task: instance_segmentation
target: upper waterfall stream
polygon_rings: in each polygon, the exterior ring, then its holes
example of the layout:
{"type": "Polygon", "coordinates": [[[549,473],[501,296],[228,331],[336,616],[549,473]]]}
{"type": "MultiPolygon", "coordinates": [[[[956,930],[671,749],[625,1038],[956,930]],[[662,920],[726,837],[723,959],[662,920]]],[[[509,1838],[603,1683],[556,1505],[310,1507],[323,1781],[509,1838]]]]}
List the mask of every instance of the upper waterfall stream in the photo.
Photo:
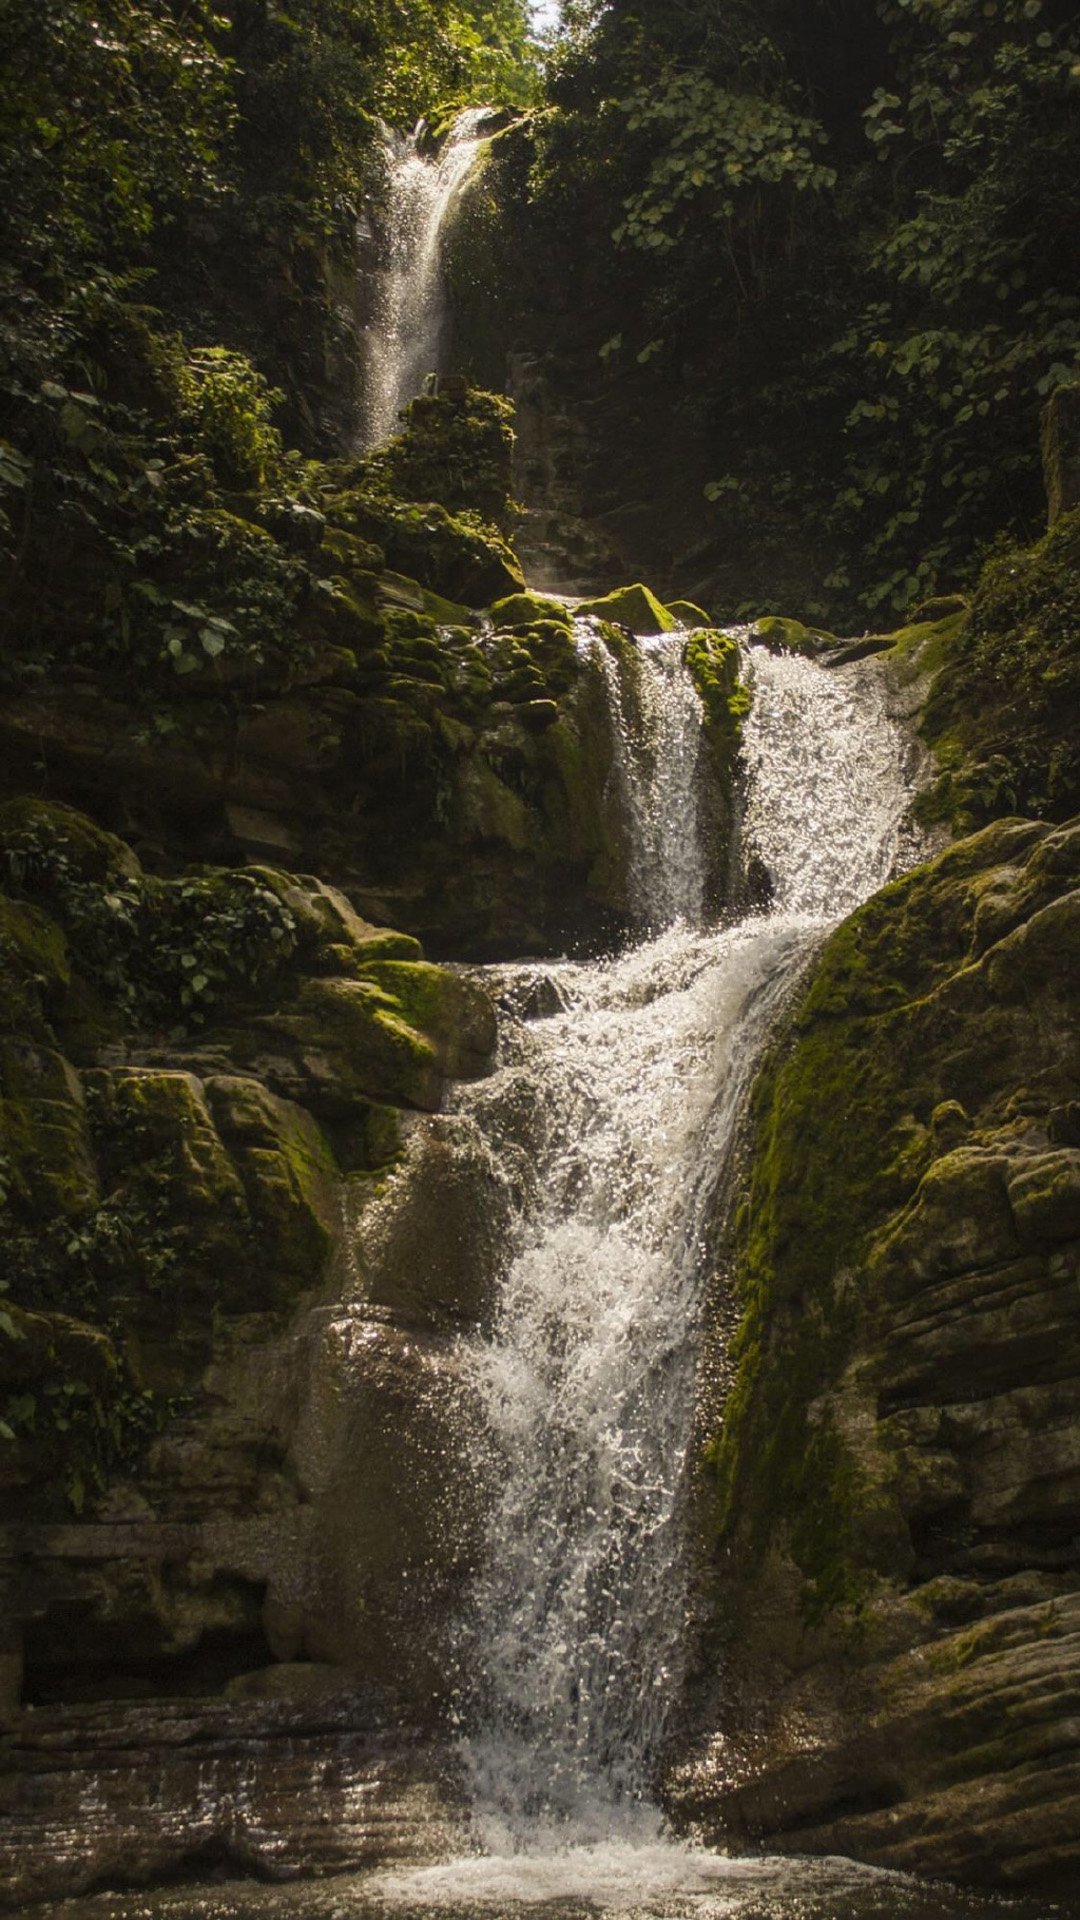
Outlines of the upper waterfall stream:
{"type": "Polygon", "coordinates": [[[435,158],[422,151],[417,134],[392,136],[387,151],[386,260],[376,277],[374,323],[367,333],[366,371],[363,437],[366,446],[376,446],[396,430],[398,411],[419,392],[426,375],[439,369],[446,316],[440,246],[446,218],[477,159],[486,108],[469,108],[460,114],[435,158]]]}

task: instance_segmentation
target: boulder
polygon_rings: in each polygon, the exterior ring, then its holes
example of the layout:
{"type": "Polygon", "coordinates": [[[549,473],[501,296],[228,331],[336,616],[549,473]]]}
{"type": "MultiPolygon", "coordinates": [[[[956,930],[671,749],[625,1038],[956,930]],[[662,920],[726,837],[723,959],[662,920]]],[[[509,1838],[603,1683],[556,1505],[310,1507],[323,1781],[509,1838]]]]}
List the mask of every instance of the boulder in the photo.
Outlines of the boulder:
{"type": "Polygon", "coordinates": [[[735,1221],[736,1378],[713,1422],[700,1484],[700,1545],[711,1593],[701,1659],[688,1691],[691,1734],[669,1777],[670,1804],[699,1831],[732,1845],[763,1838],[770,1849],[849,1854],[872,1864],[1047,1895],[1069,1891],[1080,1864],[1080,1741],[1075,1714],[1080,1566],[1080,1148],[1071,1116],[1080,1070],[1076,903],[1080,903],[1078,827],[1003,820],[951,848],[878,894],[830,937],[754,1092],[752,1171],[735,1221]]]}
{"type": "Polygon", "coordinates": [[[614,625],[626,627],[633,633],[645,636],[672,631],[680,624],[677,618],[665,608],[649,588],[640,582],[615,590],[599,598],[579,602],[573,607],[574,614],[591,616],[614,625]]]}

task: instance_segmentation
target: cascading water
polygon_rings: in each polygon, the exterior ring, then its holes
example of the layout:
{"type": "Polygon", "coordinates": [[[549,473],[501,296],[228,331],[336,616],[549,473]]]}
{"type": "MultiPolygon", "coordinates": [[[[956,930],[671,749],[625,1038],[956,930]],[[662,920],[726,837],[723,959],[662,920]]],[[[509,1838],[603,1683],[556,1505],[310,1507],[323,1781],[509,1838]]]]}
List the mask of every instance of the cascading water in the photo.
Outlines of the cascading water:
{"type": "Polygon", "coordinates": [[[627,686],[622,665],[587,620],[578,622],[578,646],[594,660],[605,684],[612,730],[614,773],[627,839],[628,889],[632,913],[641,931],[657,932],[679,920],[695,923],[702,917],[706,892],[707,866],[700,801],[706,748],[699,697],[683,662],[685,634],[670,634],[640,639],[631,664],[634,685],[627,686]]]}
{"type": "Polygon", "coordinates": [[[881,682],[872,666],[831,673],[800,659],[753,655],[754,706],[746,737],[746,843],[771,872],[773,905],[721,930],[701,926],[706,866],[696,792],[703,750],[702,713],[676,636],[639,644],[637,721],[631,722],[614,665],[607,668],[619,783],[633,840],[631,872],[641,924],[664,929],[618,959],[555,968],[563,1011],[508,1034],[500,1074],[461,1098],[497,1143],[524,1100],[533,1121],[508,1150],[531,1157],[536,1179],[492,1336],[469,1347],[469,1366],[488,1421],[480,1470],[499,1490],[461,1644],[467,1760],[481,1860],[416,1876],[411,1894],[466,1897],[516,1885],[584,1895],[600,1873],[671,1886],[712,1871],[705,1858],[665,1842],[649,1787],[679,1686],[687,1600],[682,1515],[711,1215],[753,1071],[793,980],[822,932],[883,882],[896,862],[909,794],[906,741],[887,716],[881,682]]]}
{"type": "MultiPolygon", "coordinates": [[[[700,923],[707,862],[695,792],[701,770],[701,712],[674,636],[640,646],[635,699],[612,698],[616,775],[637,845],[632,867],[640,924],[669,923],[619,959],[553,967],[559,1012],[507,1028],[500,1072],[460,1096],[524,1197],[502,1299],[488,1336],[464,1342],[461,1357],[487,1417],[475,1464],[478,1480],[494,1491],[488,1537],[460,1639],[462,1751],[472,1791],[472,1852],[441,1866],[391,1869],[272,1887],[250,1883],[86,1898],[71,1905],[79,1920],[481,1920],[541,1909],[549,1920],[997,1920],[1048,1920],[1045,1908],[982,1900],[838,1860],[730,1859],[666,1838],[649,1789],[679,1688],[687,1595],[682,1513],[711,1218],[754,1068],[801,966],[829,926],[884,881],[903,853],[907,745],[891,721],[872,662],[829,673],[811,662],[753,655],[754,705],[745,740],[747,849],[770,868],[772,906],[717,930],[700,923]]],[[[536,966],[498,969],[506,993],[536,982],[536,966]]]]}
{"type": "Polygon", "coordinates": [[[368,331],[363,437],[366,446],[378,445],[395,430],[399,410],[420,391],[426,374],[439,369],[446,315],[440,245],[446,219],[476,160],[483,139],[479,131],[488,109],[472,107],[459,115],[435,159],[421,152],[417,135],[392,137],[389,153],[386,223],[387,260],[377,278],[372,328],[368,331]]]}

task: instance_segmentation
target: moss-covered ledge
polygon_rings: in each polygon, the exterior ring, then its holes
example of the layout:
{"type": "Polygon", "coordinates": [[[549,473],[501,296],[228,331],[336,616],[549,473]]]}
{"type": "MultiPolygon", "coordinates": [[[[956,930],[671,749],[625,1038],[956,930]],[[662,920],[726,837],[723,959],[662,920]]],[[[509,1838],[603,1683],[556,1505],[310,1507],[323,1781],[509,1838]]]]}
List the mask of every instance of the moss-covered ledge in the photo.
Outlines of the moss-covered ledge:
{"type": "Polygon", "coordinates": [[[485,1072],[495,1041],[494,1011],[481,989],[466,977],[426,963],[415,939],[364,921],[342,894],[314,878],[267,867],[196,869],[168,878],[145,872],[129,845],[70,808],[27,797],[0,804],[0,1241],[4,1273],[0,1317],[0,1508],[9,1520],[31,1506],[38,1519],[88,1505],[200,1381],[224,1316],[285,1314],[321,1280],[340,1229],[342,1175],[385,1168],[396,1157],[401,1110],[437,1110],[449,1079],[485,1072]]]}
{"type": "Polygon", "coordinates": [[[1080,1366],[1080,1014],[1075,958],[1080,931],[1080,823],[997,822],[886,888],[830,937],[755,1089],[749,1176],[735,1225],[735,1379],[703,1449],[700,1524],[709,1620],[689,1701],[697,1729],[671,1778],[672,1804],[713,1832],[767,1834],[770,1845],[853,1854],[881,1864],[1054,1892],[1074,1886],[1078,1862],[1074,1693],[1080,1678],[1080,1366]]]}

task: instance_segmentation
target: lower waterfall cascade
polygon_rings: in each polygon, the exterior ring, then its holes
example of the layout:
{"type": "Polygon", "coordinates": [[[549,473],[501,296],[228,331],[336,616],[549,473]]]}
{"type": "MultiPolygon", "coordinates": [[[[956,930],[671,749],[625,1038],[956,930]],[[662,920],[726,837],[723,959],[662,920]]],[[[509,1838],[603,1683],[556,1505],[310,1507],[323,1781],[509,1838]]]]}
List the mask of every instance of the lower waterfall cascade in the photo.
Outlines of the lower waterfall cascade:
{"type": "Polygon", "coordinates": [[[274,1887],[243,1883],[75,1899],[65,1909],[76,1920],[373,1920],[379,1915],[487,1917],[539,1910],[553,1920],[947,1920],[1046,1920],[1048,1909],[953,1891],[841,1859],[729,1858],[670,1835],[654,1794],[677,1711],[694,1596],[684,1524],[704,1317],[717,1251],[715,1225],[755,1070],[795,985],[825,933],[920,851],[908,822],[914,754],[874,661],[835,668],[755,647],[743,663],[754,694],[743,740],[742,860],[768,872],[769,904],[708,918],[706,824],[698,802],[706,746],[701,704],[684,663],[685,633],[638,639],[640,700],[624,703],[600,634],[579,621],[578,647],[594,655],[609,690],[614,779],[629,827],[632,904],[642,934],[623,952],[589,961],[525,962],[490,969],[506,1013],[494,1074],[456,1092],[453,1106],[479,1128],[518,1199],[504,1286],[485,1332],[459,1336],[459,1358],[481,1416],[471,1463],[488,1508],[486,1540],[455,1635],[454,1733],[470,1811],[454,1858],[274,1887]],[[540,978],[544,1010],[520,1016],[540,978]]]}
{"type": "Polygon", "coordinates": [[[847,1862],[727,1860],[670,1837],[651,1790],[678,1700],[691,1598],[683,1521],[713,1217],[755,1070],[791,990],[825,933],[920,851],[907,822],[913,780],[911,743],[889,713],[885,682],[870,662],[830,672],[807,660],[755,648],[747,664],[754,700],[745,733],[743,853],[768,869],[771,904],[715,926],[704,923],[705,859],[697,791],[704,744],[700,703],[683,664],[684,633],[637,641],[644,684],[635,731],[608,666],[617,783],[633,837],[630,865],[643,940],[615,958],[548,968],[559,1010],[507,1030],[495,1079],[458,1096],[505,1154],[534,1166],[518,1242],[490,1337],[470,1342],[468,1364],[487,1417],[476,1470],[497,1488],[484,1555],[460,1632],[462,1750],[471,1797],[471,1854],[446,1865],[378,1875],[369,1891],[393,1910],[430,1914],[511,1912],[533,1904],[552,1914],[815,1916],[931,1920],[994,1907],[847,1862]],[[506,1115],[526,1109],[528,1126],[506,1129],[506,1115]]]}
{"type": "MultiPolygon", "coordinates": [[[[615,763],[632,834],[631,872],[640,918],[663,917],[663,929],[616,959],[555,969],[563,1010],[513,1035],[503,1073],[514,1101],[525,1100],[540,1124],[527,1144],[537,1181],[491,1338],[470,1354],[502,1487],[464,1635],[476,1643],[463,1664],[483,1674],[467,1747],[481,1837],[521,1845],[540,1831],[594,1839],[615,1821],[635,1833],[657,1829],[647,1787],[677,1690],[686,1595],[679,1530],[708,1254],[708,1222],[752,1073],[793,977],[825,927],[885,877],[894,861],[906,799],[904,739],[885,719],[876,682],[828,675],[800,659],[755,658],[746,836],[772,873],[775,906],[717,930],[702,924],[705,854],[694,792],[703,731],[697,695],[681,663],[683,635],[642,643],[644,739],[634,740],[619,706],[611,708],[622,746],[615,763]]],[[[460,1097],[499,1125],[500,1079],[460,1097]]]]}

